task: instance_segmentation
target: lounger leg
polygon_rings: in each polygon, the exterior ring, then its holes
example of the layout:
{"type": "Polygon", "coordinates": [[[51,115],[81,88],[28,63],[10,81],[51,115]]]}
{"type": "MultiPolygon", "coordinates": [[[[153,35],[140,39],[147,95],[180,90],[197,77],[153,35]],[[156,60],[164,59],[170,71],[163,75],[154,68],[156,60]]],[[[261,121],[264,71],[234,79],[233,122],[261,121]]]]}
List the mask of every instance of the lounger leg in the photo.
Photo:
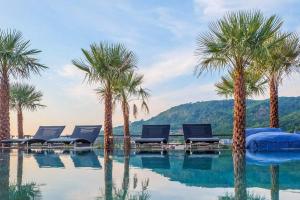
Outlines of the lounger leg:
{"type": "Polygon", "coordinates": [[[163,146],[163,142],[161,142],[161,149],[163,150],[164,149],[163,146]]]}
{"type": "Polygon", "coordinates": [[[190,141],[190,149],[192,149],[192,141],[190,141]]]}

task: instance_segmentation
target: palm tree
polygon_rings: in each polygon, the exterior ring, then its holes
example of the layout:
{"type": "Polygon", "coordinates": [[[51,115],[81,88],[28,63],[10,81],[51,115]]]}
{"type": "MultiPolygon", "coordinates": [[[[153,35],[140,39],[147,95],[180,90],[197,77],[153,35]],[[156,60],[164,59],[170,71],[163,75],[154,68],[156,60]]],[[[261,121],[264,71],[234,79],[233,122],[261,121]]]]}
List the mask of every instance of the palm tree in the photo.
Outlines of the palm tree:
{"type": "Polygon", "coordinates": [[[30,111],[34,111],[45,106],[40,103],[42,99],[43,94],[39,91],[37,91],[35,87],[25,84],[20,84],[16,83],[18,84],[13,84],[10,89],[10,107],[17,112],[18,130],[18,136],[19,138],[23,138],[23,110],[25,109],[30,111]]]}
{"type": "Polygon", "coordinates": [[[103,43],[97,44],[95,43],[90,45],[90,50],[81,49],[84,56],[84,60],[82,59],[73,60],[72,63],[77,67],[82,70],[86,73],[86,77],[89,83],[93,84],[95,83],[100,85],[100,89],[98,89],[98,93],[100,93],[105,105],[104,120],[104,148],[112,148],[113,144],[112,111],[113,113],[113,92],[120,75],[128,71],[133,69],[135,66],[136,60],[135,56],[133,52],[126,49],[123,45],[119,44],[111,44],[103,43]]]}
{"type": "MultiPolygon", "coordinates": [[[[267,82],[267,81],[261,73],[255,72],[253,72],[248,70],[246,71],[245,72],[245,79],[246,97],[251,97],[264,94],[266,88],[265,86],[267,82]]],[[[228,76],[222,76],[221,81],[215,84],[217,93],[219,95],[224,96],[227,98],[232,97],[234,94],[234,74],[230,71],[228,76]]]]}
{"type": "Polygon", "coordinates": [[[0,29],[0,140],[9,138],[10,132],[9,102],[10,96],[10,77],[19,78],[28,78],[31,73],[39,74],[41,70],[46,68],[44,65],[40,64],[36,56],[36,55],[42,51],[30,48],[30,41],[24,41],[22,33],[14,30],[2,31],[0,29]]]}
{"type": "MultiPolygon", "coordinates": [[[[115,98],[114,96],[115,101],[117,101],[121,102],[122,111],[123,115],[124,123],[123,127],[124,129],[124,148],[130,148],[130,136],[129,125],[130,107],[130,103],[131,101],[135,102],[136,100],[140,100],[141,102],[141,109],[145,111],[147,113],[149,113],[149,109],[147,104],[147,100],[149,96],[149,92],[145,89],[141,87],[141,86],[143,82],[143,76],[137,74],[132,71],[129,72],[124,74],[120,77],[117,87],[115,89],[115,98]]],[[[136,104],[134,103],[133,102],[132,110],[134,117],[136,117],[138,112],[138,108],[136,104]]]]}
{"type": "Polygon", "coordinates": [[[246,99],[245,76],[245,71],[255,59],[261,56],[266,56],[270,47],[279,41],[273,39],[272,44],[265,45],[278,31],[283,22],[274,15],[266,19],[260,11],[242,11],[237,12],[228,13],[225,17],[209,27],[209,32],[200,36],[198,40],[198,47],[196,54],[200,60],[196,68],[196,72],[198,76],[206,71],[221,70],[226,68],[233,72],[234,80],[234,106],[233,139],[233,150],[236,151],[245,149],[245,134],[246,112],[246,99]]]}
{"type": "MultiPolygon", "coordinates": [[[[282,40],[278,44],[274,46],[270,52],[269,56],[261,59],[256,63],[257,67],[256,68],[265,74],[269,84],[270,100],[270,127],[277,128],[279,127],[279,123],[278,100],[278,88],[283,79],[284,76],[290,74],[295,71],[300,69],[299,54],[300,56],[300,44],[298,36],[294,35],[290,35],[282,40]]],[[[278,35],[274,37],[274,40],[278,40],[282,36],[278,35]]]]}

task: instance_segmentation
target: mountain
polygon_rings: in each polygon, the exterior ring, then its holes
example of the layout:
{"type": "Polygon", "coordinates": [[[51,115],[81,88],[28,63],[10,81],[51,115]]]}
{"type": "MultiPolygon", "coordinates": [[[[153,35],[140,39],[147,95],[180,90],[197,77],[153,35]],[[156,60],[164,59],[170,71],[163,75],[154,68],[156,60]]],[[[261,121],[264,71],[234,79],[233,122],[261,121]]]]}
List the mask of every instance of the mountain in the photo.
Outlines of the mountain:
{"type": "MultiPolygon", "coordinates": [[[[172,133],[182,133],[181,127],[183,123],[208,123],[212,124],[213,133],[220,135],[231,135],[233,126],[233,100],[215,100],[213,101],[206,101],[193,103],[189,103],[176,106],[169,109],[148,120],[142,120],[131,123],[130,128],[132,135],[139,135],[141,132],[143,124],[171,124],[171,129],[172,133]]],[[[294,132],[295,130],[300,131],[300,97],[279,97],[279,102],[280,124],[285,131],[294,132]]],[[[265,127],[269,126],[269,99],[265,100],[247,100],[247,127],[265,127]]],[[[114,127],[114,134],[123,134],[122,126],[114,127]]]]}

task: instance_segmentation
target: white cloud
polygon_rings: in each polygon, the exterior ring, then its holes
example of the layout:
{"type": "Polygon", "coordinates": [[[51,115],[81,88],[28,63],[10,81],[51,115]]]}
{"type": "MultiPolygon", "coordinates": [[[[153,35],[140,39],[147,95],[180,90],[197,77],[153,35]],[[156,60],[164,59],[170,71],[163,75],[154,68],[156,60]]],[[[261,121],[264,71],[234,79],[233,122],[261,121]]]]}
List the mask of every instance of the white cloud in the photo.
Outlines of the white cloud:
{"type": "Polygon", "coordinates": [[[58,75],[63,76],[61,77],[76,78],[80,78],[84,77],[84,72],[83,72],[79,69],[75,67],[76,66],[69,64],[67,64],[63,66],[62,65],[61,69],[57,70],[58,75]]]}
{"type": "Polygon", "coordinates": [[[263,1],[259,0],[244,1],[236,0],[231,1],[221,0],[194,0],[194,10],[196,14],[200,16],[201,20],[210,20],[213,18],[219,18],[223,16],[226,12],[230,11],[256,9],[262,10],[265,12],[272,11],[272,14],[274,14],[273,11],[282,7],[282,5],[286,4],[286,2],[277,0],[267,0],[263,1]]]}
{"type": "Polygon", "coordinates": [[[177,16],[177,18],[171,13],[169,9],[161,7],[160,7],[156,9],[155,12],[158,16],[158,20],[157,18],[154,23],[158,24],[161,27],[169,31],[175,35],[177,37],[182,37],[183,35],[190,34],[194,28],[191,27],[193,26],[186,21],[180,20],[177,16]]]}
{"type": "Polygon", "coordinates": [[[157,62],[156,62],[149,67],[141,69],[141,73],[144,74],[145,78],[145,85],[149,86],[149,85],[153,86],[154,85],[160,84],[174,78],[187,74],[192,73],[196,62],[196,59],[192,50],[192,48],[188,49],[190,50],[182,49],[178,50],[165,54],[161,56],[160,57],[157,62]]]}

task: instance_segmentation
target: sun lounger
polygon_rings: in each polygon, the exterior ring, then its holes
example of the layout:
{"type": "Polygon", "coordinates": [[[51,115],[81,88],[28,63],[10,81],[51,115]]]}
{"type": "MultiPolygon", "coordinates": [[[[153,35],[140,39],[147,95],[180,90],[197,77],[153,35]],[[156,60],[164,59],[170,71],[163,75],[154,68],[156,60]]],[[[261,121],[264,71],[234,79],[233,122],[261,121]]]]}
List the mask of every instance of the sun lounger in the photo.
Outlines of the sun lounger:
{"type": "Polygon", "coordinates": [[[1,143],[4,144],[25,144],[30,145],[34,143],[39,143],[43,144],[47,142],[49,140],[54,138],[58,138],[62,132],[64,130],[65,126],[40,126],[38,130],[34,136],[32,138],[28,139],[12,139],[2,140],[1,143]]]}
{"type": "Polygon", "coordinates": [[[211,125],[209,124],[183,124],[183,130],[185,142],[185,144],[190,144],[190,147],[192,147],[192,144],[195,143],[219,143],[219,138],[215,137],[212,136],[212,132],[211,125]]]}
{"type": "Polygon", "coordinates": [[[95,141],[99,135],[102,125],[83,125],[81,126],[75,126],[74,130],[71,136],[69,137],[65,137],[55,138],[48,141],[47,142],[50,146],[53,144],[74,144],[75,147],[78,143],[92,145],[95,141]]]}
{"type": "Polygon", "coordinates": [[[167,144],[168,142],[169,135],[170,131],[170,125],[143,125],[142,134],[141,138],[135,140],[135,143],[138,145],[147,143],[160,144],[167,144]]]}

